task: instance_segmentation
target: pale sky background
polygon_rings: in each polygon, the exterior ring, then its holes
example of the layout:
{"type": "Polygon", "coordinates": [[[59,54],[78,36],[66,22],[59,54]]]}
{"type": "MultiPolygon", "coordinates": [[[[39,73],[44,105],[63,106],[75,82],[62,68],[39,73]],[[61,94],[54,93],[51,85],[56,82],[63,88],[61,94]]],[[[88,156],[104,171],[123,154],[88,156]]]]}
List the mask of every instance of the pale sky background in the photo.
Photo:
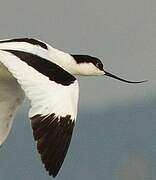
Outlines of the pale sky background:
{"type": "MultiPolygon", "coordinates": [[[[35,37],[44,41],[59,49],[70,53],[87,54],[99,57],[103,62],[106,70],[130,80],[140,80],[149,79],[147,83],[136,85],[125,84],[107,77],[79,77],[80,93],[79,114],[71,145],[68,154],[61,170],[56,180],[67,180],[71,179],[76,180],[82,179],[89,180],[99,180],[103,179],[116,180],[143,180],[145,179],[156,180],[156,113],[155,111],[156,105],[156,0],[151,0],[147,1],[143,0],[68,0],[29,0],[25,1],[21,0],[0,0],[0,39],[18,37],[35,37]]],[[[8,180],[12,179],[21,180],[34,180],[51,179],[45,171],[38,157],[32,135],[27,115],[28,107],[26,102],[21,111],[17,116],[10,135],[7,141],[0,149],[0,180],[8,180]]]]}

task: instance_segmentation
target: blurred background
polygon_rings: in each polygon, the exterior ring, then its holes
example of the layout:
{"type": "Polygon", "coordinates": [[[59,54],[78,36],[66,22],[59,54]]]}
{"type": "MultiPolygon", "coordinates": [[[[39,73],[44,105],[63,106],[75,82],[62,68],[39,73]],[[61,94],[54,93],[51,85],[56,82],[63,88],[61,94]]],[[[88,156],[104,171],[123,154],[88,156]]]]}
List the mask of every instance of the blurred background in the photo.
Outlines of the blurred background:
{"type": "MultiPolygon", "coordinates": [[[[62,1],[58,0],[29,0],[25,1],[21,0],[0,0],[0,39],[19,37],[35,37],[42,40],[63,51],[75,54],[88,54],[99,57],[103,62],[106,70],[129,80],[143,80],[148,79],[149,81],[145,83],[136,85],[127,84],[105,77],[78,77],[80,85],[80,90],[79,113],[71,144],[65,161],[56,179],[72,180],[99,180],[103,179],[114,180],[156,180],[156,75],[156,0],[147,0],[95,0],[66,0],[62,1]]],[[[53,179],[45,172],[36,149],[27,113],[29,108],[28,101],[26,100],[16,118],[11,132],[7,140],[0,149],[0,180],[8,180],[12,179],[21,180],[34,180],[53,179]]]]}

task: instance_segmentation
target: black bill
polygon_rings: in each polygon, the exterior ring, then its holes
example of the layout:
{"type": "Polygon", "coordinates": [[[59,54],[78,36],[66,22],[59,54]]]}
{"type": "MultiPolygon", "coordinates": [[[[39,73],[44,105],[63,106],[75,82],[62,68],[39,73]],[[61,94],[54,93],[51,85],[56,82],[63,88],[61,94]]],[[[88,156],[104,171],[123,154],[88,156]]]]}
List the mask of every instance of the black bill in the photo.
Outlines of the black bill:
{"type": "Polygon", "coordinates": [[[129,81],[116,76],[117,75],[114,75],[108,72],[104,71],[106,76],[108,76],[119,80],[127,83],[140,83],[147,82],[147,80],[139,81],[129,81]]]}

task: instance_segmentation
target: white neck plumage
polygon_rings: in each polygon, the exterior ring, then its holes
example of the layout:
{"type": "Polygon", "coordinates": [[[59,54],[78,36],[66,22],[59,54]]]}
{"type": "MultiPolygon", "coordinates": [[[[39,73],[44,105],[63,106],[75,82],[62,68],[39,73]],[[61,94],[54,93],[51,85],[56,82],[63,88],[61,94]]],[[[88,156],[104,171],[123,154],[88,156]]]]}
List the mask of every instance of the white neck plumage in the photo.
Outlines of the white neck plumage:
{"type": "Polygon", "coordinates": [[[54,48],[52,46],[48,46],[48,53],[51,61],[55,63],[64,69],[72,74],[75,74],[75,72],[77,64],[73,57],[69,54],[54,48]]]}
{"type": "Polygon", "coordinates": [[[91,63],[86,62],[78,63],[76,61],[73,57],[73,56],[69,54],[54,48],[50,46],[48,47],[49,51],[49,55],[51,60],[60,66],[67,71],[72,74],[79,75],[104,75],[104,72],[99,70],[95,65],[90,62],[91,63]]]}

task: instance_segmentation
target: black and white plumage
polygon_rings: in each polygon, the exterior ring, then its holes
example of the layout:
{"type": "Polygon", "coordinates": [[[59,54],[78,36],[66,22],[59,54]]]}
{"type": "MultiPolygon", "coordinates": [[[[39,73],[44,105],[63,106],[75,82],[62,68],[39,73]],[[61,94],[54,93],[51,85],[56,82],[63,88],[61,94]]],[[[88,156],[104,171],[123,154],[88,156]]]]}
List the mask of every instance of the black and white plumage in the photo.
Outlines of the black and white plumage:
{"type": "Polygon", "coordinates": [[[13,119],[18,108],[23,101],[26,94],[31,103],[31,107],[29,113],[29,117],[31,120],[34,138],[37,143],[37,149],[41,156],[42,161],[50,175],[56,176],[63,162],[69,146],[74,126],[76,121],[79,90],[78,82],[73,75],[106,75],[130,83],[140,83],[138,82],[131,82],[120,78],[105,71],[104,71],[102,62],[97,58],[85,55],[71,55],[56,49],[45,43],[39,40],[28,38],[20,38],[18,39],[0,40],[0,145],[4,142],[10,131],[13,119]]]}

